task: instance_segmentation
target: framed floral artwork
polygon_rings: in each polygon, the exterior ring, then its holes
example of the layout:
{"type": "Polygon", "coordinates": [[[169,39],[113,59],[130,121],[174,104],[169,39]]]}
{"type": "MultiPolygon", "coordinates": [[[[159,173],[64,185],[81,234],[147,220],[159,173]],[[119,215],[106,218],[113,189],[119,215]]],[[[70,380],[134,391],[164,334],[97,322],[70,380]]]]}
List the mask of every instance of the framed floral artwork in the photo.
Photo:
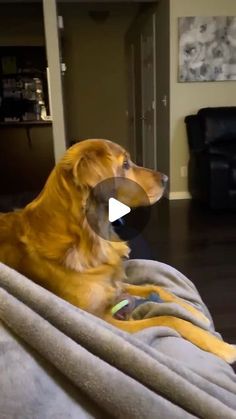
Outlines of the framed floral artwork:
{"type": "Polygon", "coordinates": [[[236,80],[236,17],[230,17],[219,16],[215,17],[182,17],[178,19],[179,37],[179,71],[178,78],[179,82],[194,82],[215,81],[236,80]]]}

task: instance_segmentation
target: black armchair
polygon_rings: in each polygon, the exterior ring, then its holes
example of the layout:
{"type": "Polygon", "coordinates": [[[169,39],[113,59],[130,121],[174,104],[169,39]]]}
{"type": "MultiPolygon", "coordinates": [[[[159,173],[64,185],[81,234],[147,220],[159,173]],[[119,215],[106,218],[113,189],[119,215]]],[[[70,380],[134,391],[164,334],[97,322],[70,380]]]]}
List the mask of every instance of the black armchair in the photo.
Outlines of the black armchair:
{"type": "Polygon", "coordinates": [[[190,153],[189,168],[189,190],[193,198],[206,203],[213,209],[217,209],[236,208],[236,107],[219,107],[217,108],[206,108],[200,109],[196,115],[190,115],[185,118],[190,153]]]}

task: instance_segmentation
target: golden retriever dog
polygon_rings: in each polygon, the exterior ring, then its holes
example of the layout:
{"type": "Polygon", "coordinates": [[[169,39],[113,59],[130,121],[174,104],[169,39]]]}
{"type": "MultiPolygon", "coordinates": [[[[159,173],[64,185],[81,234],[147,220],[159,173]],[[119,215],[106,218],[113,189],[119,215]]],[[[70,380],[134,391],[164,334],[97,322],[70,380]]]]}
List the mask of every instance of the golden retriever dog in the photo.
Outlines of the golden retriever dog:
{"type": "MultiPolygon", "coordinates": [[[[208,319],[198,310],[186,302],[156,285],[137,286],[124,283],[125,275],[123,264],[123,259],[128,257],[129,249],[126,243],[118,240],[108,219],[107,210],[103,207],[104,214],[99,220],[110,234],[110,240],[105,240],[95,233],[88,223],[86,215],[86,203],[93,188],[100,182],[109,178],[123,177],[134,181],[142,187],[152,205],[162,197],[166,180],[166,176],[148,169],[136,166],[130,159],[129,154],[120,146],[107,140],[98,140],[94,139],[79,142],[67,150],[64,156],[51,173],[44,188],[37,198],[21,210],[0,215],[0,261],[13,268],[47,289],[78,307],[96,315],[123,330],[132,333],[153,326],[167,326],[173,328],[193,344],[222,358],[228,362],[233,362],[236,358],[236,349],[202,329],[185,320],[170,316],[161,316],[140,320],[117,320],[111,314],[111,309],[123,293],[144,297],[156,291],[164,301],[175,302],[209,324],[208,319]]],[[[132,193],[123,183],[118,188],[116,196],[118,200],[126,195],[126,203],[129,207],[146,205],[141,195],[132,193]]],[[[100,205],[99,196],[95,196],[91,203],[96,209],[100,205]]]]}

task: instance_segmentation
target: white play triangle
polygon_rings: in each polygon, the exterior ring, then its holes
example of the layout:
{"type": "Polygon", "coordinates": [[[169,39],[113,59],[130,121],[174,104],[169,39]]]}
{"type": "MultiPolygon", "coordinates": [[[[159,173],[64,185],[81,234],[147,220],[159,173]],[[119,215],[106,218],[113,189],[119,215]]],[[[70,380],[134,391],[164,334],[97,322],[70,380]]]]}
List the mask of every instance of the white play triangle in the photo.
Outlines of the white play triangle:
{"type": "Polygon", "coordinates": [[[108,214],[109,222],[113,222],[124,216],[130,212],[131,211],[130,207],[117,200],[114,198],[109,198],[108,209],[108,214]]]}

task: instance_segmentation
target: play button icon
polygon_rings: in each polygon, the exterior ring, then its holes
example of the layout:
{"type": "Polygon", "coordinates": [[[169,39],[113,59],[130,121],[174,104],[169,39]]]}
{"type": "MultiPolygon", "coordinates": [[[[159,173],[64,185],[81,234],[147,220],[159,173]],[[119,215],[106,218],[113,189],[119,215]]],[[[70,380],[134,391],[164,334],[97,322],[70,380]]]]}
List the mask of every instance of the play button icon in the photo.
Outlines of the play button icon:
{"type": "Polygon", "coordinates": [[[149,221],[151,209],[150,202],[146,193],[139,184],[129,179],[122,177],[109,178],[99,183],[91,189],[86,203],[86,220],[92,232],[98,235],[102,238],[109,241],[129,241],[141,233],[149,221]]]}
{"type": "Polygon", "coordinates": [[[126,215],[131,211],[130,207],[126,205],[114,198],[109,198],[108,205],[108,216],[109,220],[111,223],[116,221],[126,215]]]}

